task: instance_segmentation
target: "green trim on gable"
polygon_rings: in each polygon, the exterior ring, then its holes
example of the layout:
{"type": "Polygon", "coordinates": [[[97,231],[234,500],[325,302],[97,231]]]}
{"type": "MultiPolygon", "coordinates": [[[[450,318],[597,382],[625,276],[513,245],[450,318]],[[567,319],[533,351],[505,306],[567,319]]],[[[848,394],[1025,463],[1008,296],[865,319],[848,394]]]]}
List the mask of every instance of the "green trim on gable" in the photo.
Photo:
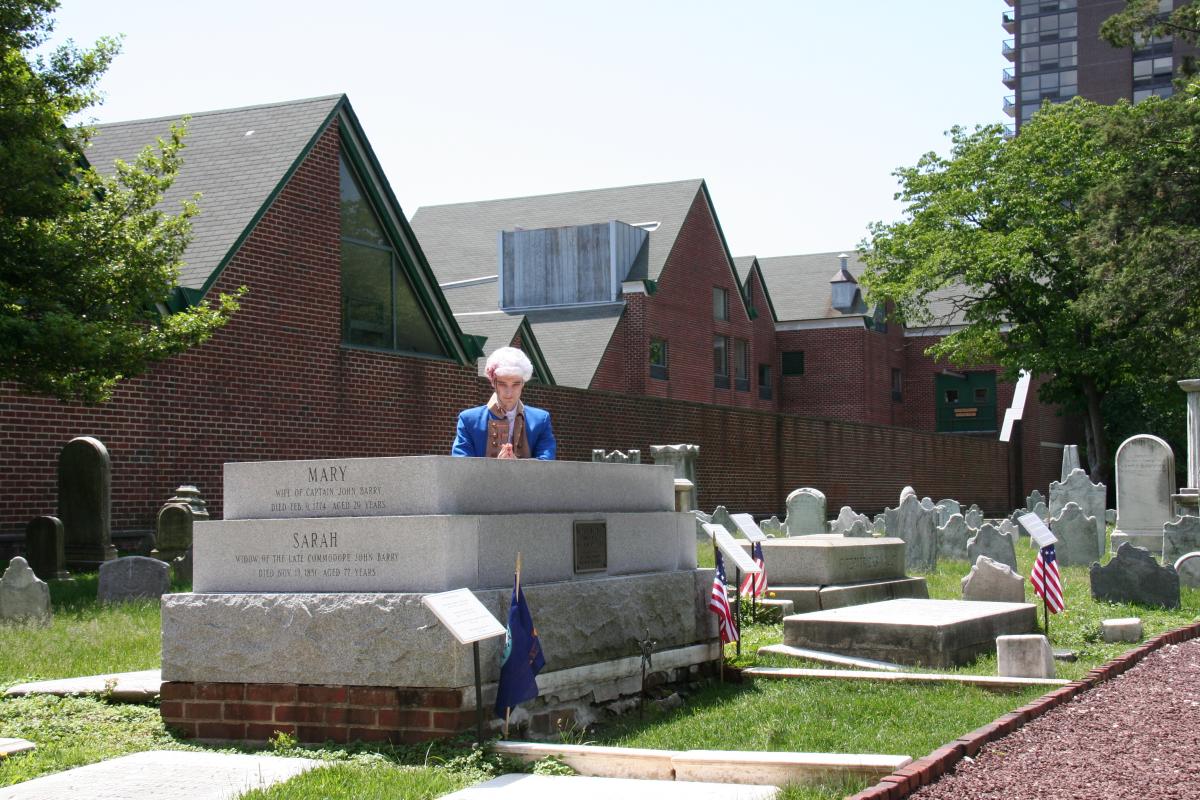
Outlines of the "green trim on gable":
{"type": "Polygon", "coordinates": [[[518,329],[521,339],[523,352],[529,357],[534,369],[535,376],[545,385],[555,385],[555,381],[540,346],[527,317],[523,317],[518,329]]]}

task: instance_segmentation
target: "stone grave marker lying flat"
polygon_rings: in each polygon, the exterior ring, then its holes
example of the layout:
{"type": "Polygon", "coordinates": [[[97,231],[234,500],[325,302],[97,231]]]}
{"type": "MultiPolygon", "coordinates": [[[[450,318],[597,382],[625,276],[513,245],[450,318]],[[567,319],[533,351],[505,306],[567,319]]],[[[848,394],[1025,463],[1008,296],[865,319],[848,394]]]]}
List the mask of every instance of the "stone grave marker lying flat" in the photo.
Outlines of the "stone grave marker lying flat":
{"type": "Polygon", "coordinates": [[[891,662],[938,667],[958,666],[971,662],[979,655],[994,651],[996,636],[1034,632],[1036,625],[1036,606],[1028,604],[919,599],[900,599],[790,616],[784,621],[784,644],[891,662]]]}
{"type": "Polygon", "coordinates": [[[911,683],[956,683],[994,689],[1018,689],[1033,686],[1062,686],[1071,683],[1067,679],[937,673],[891,672],[880,672],[860,670],[755,667],[742,670],[742,676],[753,678],[780,679],[815,679],[911,683]]]}
{"type": "Polygon", "coordinates": [[[34,750],[37,746],[32,742],[18,738],[0,738],[0,759],[2,759],[18,754],[34,750]]]}
{"type": "Polygon", "coordinates": [[[323,763],[315,760],[213,752],[149,751],[108,760],[20,783],[0,789],[0,800],[130,800],[232,800],[250,789],[263,788],[288,779],[323,763]]]}
{"type": "Polygon", "coordinates": [[[445,796],[441,800],[561,800],[566,797],[576,800],[613,800],[614,796],[626,800],[751,800],[770,800],[778,795],[778,787],[758,785],[734,785],[714,783],[674,782],[577,776],[555,776],[524,774],[507,774],[445,796]]]}
{"type": "Polygon", "coordinates": [[[781,644],[759,647],[758,655],[779,655],[825,663],[856,667],[862,669],[888,671],[902,671],[902,666],[893,663],[869,659],[857,658],[781,644]]]}
{"type": "Polygon", "coordinates": [[[751,780],[776,784],[800,784],[822,782],[844,776],[878,779],[912,762],[907,755],[695,750],[679,751],[530,742],[497,742],[490,748],[497,754],[529,762],[552,756],[558,758],[581,774],[596,777],[635,778],[655,780],[739,784],[751,780]]]}
{"type": "Polygon", "coordinates": [[[12,686],[5,692],[5,696],[23,696],[35,694],[45,694],[61,696],[74,695],[104,695],[114,700],[134,702],[142,702],[159,697],[162,680],[160,669],[133,672],[108,674],[33,682],[12,686]]]}

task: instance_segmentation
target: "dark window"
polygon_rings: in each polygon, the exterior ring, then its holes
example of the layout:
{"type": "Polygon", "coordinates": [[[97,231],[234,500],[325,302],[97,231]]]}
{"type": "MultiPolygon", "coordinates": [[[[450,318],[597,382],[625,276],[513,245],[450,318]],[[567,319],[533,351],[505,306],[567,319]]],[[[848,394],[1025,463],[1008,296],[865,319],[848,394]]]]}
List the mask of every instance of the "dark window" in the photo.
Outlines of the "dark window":
{"type": "Polygon", "coordinates": [[[772,369],[769,364],[758,364],[759,398],[765,400],[771,400],[773,395],[772,369]]]}
{"type": "Polygon", "coordinates": [[[715,336],[713,342],[714,370],[714,388],[726,389],[730,387],[728,363],[728,337],[722,336],[715,336]]]}
{"type": "Polygon", "coordinates": [[[782,353],[782,375],[786,377],[791,376],[803,375],[805,371],[805,356],[804,351],[786,351],[782,353]]]}
{"type": "Polygon", "coordinates": [[[749,344],[746,340],[738,339],[734,343],[734,349],[735,389],[748,392],[750,388],[749,366],[750,362],[749,344]]]}
{"type": "Polygon", "coordinates": [[[714,319],[719,320],[729,320],[728,297],[728,293],[725,289],[718,287],[713,287],[713,311],[714,319]]]}
{"type": "Polygon", "coordinates": [[[893,402],[902,402],[903,396],[903,380],[902,371],[897,368],[892,368],[891,373],[891,393],[893,402]]]}
{"type": "Polygon", "coordinates": [[[957,404],[959,400],[959,391],[956,389],[945,390],[945,402],[948,404],[957,404]]]}
{"type": "Polygon", "coordinates": [[[370,203],[344,159],[340,160],[342,299],[342,335],[344,343],[374,348],[444,356],[446,353],[370,203]]]}
{"type": "Polygon", "coordinates": [[[669,375],[668,364],[668,342],[663,339],[651,339],[650,346],[650,376],[653,378],[664,379],[668,379],[669,375]]]}
{"type": "Polygon", "coordinates": [[[974,388],[974,402],[978,404],[987,402],[988,396],[988,390],[985,388],[974,388]]]}

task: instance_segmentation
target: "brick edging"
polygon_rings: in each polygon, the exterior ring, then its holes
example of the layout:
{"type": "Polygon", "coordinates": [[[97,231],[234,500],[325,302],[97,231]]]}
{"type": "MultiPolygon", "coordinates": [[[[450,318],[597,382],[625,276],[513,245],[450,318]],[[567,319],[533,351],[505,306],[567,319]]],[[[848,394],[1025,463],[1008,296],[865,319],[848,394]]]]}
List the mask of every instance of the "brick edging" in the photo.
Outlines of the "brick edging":
{"type": "Polygon", "coordinates": [[[879,783],[851,796],[848,800],[902,800],[921,787],[934,782],[950,770],[965,756],[975,756],[986,743],[1002,738],[1057,706],[1098,685],[1125,672],[1154,651],[1168,644],[1177,644],[1200,637],[1200,621],[1159,635],[1092,670],[1082,679],[1047,693],[1035,700],[987,724],[936,749],[927,755],[881,779],[879,783]]]}

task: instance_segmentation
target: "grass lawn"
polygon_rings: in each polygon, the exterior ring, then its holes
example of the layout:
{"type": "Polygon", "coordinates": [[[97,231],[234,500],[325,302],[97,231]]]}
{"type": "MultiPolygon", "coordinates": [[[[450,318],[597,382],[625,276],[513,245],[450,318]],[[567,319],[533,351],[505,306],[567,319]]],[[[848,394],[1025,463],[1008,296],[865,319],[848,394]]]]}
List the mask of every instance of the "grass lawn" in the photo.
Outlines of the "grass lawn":
{"type": "MultiPolygon", "coordinates": [[[[633,713],[585,732],[572,731],[568,740],[639,747],[905,754],[916,758],[1042,694],[1040,689],[1004,693],[963,686],[880,684],[801,680],[711,684],[689,694],[683,707],[665,713],[649,706],[643,719],[633,713]]],[[[100,606],[95,603],[96,575],[79,575],[72,584],[51,584],[56,618],[48,627],[0,626],[0,689],[22,681],[152,668],[160,664],[158,603],[100,606]]],[[[0,737],[23,737],[38,743],[37,751],[0,762],[0,786],[111,757],[149,749],[196,748],[164,730],[155,705],[113,705],[97,699],[36,697],[0,700],[0,737]]],[[[273,743],[276,753],[322,758],[331,764],[269,789],[250,792],[244,798],[432,798],[517,767],[453,741],[422,747],[369,746],[300,748],[287,736],[273,743]]],[[[1053,646],[1075,650],[1079,661],[1058,664],[1060,678],[1077,678],[1131,646],[1100,642],[1100,619],[1140,616],[1147,637],[1192,621],[1200,610],[1200,590],[1183,589],[1183,608],[1173,611],[1092,601],[1086,567],[1063,568],[1067,613],[1050,617],[1053,646]]],[[[728,645],[725,657],[739,666],[800,664],[778,656],[758,658],[757,647],[782,640],[782,624],[745,625],[741,657],[728,645]]],[[[960,579],[970,570],[966,562],[943,562],[927,576],[931,598],[960,598],[960,579]]],[[[866,786],[870,781],[849,781],[813,787],[785,787],[784,800],[843,797],[866,786]]],[[[1027,576],[1036,552],[1023,540],[1017,546],[1018,571],[1027,576]]],[[[991,655],[957,671],[974,674],[996,674],[995,658],[991,655]]],[[[712,564],[711,547],[699,545],[700,563],[712,564]]],[[[536,771],[560,772],[565,768],[552,762],[535,766],[536,771]]]]}

